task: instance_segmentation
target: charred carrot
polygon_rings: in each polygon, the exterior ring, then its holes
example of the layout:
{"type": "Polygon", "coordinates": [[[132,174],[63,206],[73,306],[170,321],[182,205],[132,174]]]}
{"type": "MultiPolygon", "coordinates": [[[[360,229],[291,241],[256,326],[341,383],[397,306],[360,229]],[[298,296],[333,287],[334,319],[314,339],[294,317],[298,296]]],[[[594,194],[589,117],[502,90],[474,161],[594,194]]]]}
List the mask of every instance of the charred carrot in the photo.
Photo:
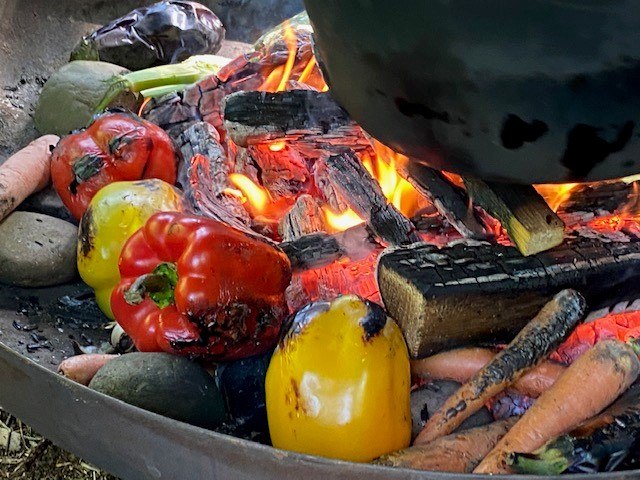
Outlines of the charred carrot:
{"type": "Polygon", "coordinates": [[[60,138],[54,135],[46,135],[37,139],[7,159],[0,167],[0,220],[4,218],[30,195],[42,189],[50,182],[50,147],[55,146],[60,138]]]}
{"type": "Polygon", "coordinates": [[[608,340],[599,343],[581,356],[573,363],[548,391],[544,393],[501,440],[473,472],[476,473],[494,474],[511,472],[508,462],[514,452],[525,454],[534,452],[550,440],[571,431],[586,420],[600,412],[609,405],[636,380],[640,371],[640,362],[633,347],[617,340],[608,340]]]}
{"type": "Polygon", "coordinates": [[[482,407],[488,399],[498,394],[517,380],[529,369],[539,363],[563,341],[582,317],[585,307],[584,298],[575,290],[563,290],[544,306],[537,316],[526,325],[509,345],[499,353],[467,382],[434,413],[416,439],[415,444],[426,443],[453,432],[463,421],[482,407]]]}
{"type": "Polygon", "coordinates": [[[584,423],[568,435],[564,435],[546,445],[532,454],[514,454],[511,468],[517,473],[527,474],[558,475],[565,472],[574,473],[591,473],[614,470],[627,458],[640,437],[640,385],[634,385],[613,404],[602,413],[584,423]]]}
{"type": "Polygon", "coordinates": [[[518,417],[510,418],[442,437],[428,444],[416,445],[406,449],[386,455],[373,462],[377,464],[402,468],[408,468],[421,470],[460,473],[470,473],[516,422],[518,417]]]}
{"type": "MultiPolygon", "coordinates": [[[[468,381],[493,359],[496,353],[490,349],[482,348],[461,348],[453,350],[442,352],[426,358],[411,361],[411,367],[412,375],[420,378],[432,380],[453,380],[463,384],[468,381]]],[[[511,386],[519,392],[530,397],[535,398],[550,387],[567,367],[551,361],[544,361],[527,372],[511,386]]]]}
{"type": "Polygon", "coordinates": [[[83,354],[71,357],[61,362],[58,368],[59,372],[66,377],[76,382],[84,385],[88,385],[99,369],[111,360],[118,357],[118,355],[106,354],[83,354]]]}

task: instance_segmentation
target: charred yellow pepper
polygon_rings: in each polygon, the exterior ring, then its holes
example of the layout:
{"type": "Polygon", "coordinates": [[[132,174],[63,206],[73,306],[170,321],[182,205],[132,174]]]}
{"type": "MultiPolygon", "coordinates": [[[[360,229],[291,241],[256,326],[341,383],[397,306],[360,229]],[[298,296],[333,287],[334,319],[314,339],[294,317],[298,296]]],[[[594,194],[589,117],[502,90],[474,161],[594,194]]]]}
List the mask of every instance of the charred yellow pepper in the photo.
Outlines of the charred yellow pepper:
{"type": "Polygon", "coordinates": [[[155,179],[137,181],[111,183],[100,190],[93,198],[80,223],[77,250],[78,270],[83,280],[94,289],[98,306],[109,318],[113,318],[110,305],[111,292],[119,282],[120,278],[118,266],[119,257],[123,246],[130,236],[143,226],[152,215],[160,211],[182,211],[182,200],[178,191],[168,183],[155,179]]]}
{"type": "Polygon", "coordinates": [[[400,330],[393,320],[389,318],[381,307],[352,295],[347,295],[330,302],[316,302],[304,308],[294,316],[290,328],[276,350],[271,360],[266,379],[266,402],[270,434],[274,447],[327,457],[360,462],[369,461],[383,454],[407,447],[410,443],[411,429],[410,396],[410,369],[407,348],[400,330]]]}

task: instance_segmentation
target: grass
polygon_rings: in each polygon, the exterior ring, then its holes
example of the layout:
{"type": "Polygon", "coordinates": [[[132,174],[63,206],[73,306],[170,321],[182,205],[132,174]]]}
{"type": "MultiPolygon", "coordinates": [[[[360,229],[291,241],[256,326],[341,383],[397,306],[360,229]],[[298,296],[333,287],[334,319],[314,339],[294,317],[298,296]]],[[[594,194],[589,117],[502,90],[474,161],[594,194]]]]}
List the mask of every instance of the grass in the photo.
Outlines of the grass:
{"type": "Polygon", "coordinates": [[[0,438],[2,442],[0,446],[0,479],[49,480],[118,480],[118,479],[90,465],[74,455],[57,447],[24,424],[18,419],[7,413],[0,410],[0,438]]]}

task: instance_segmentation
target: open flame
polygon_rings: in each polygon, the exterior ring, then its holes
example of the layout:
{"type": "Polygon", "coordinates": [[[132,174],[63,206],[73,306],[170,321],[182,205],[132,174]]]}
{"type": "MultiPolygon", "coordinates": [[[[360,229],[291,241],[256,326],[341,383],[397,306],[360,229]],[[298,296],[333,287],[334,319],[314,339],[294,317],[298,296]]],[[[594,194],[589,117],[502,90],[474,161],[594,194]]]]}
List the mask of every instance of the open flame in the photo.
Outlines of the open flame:
{"type": "Polygon", "coordinates": [[[245,175],[236,173],[233,173],[229,175],[230,182],[238,189],[240,197],[244,203],[248,203],[250,212],[255,215],[265,213],[270,202],[270,197],[267,190],[257,184],[245,175]]]}
{"type": "MultiPolygon", "coordinates": [[[[395,152],[379,142],[374,142],[374,154],[363,154],[361,159],[364,166],[371,175],[377,180],[386,199],[406,216],[411,217],[417,210],[420,196],[413,186],[398,174],[397,167],[408,160],[405,156],[395,152]]],[[[326,206],[323,208],[328,226],[337,231],[342,231],[365,222],[355,211],[348,209],[342,213],[337,213],[326,206]]]]}
{"type": "Polygon", "coordinates": [[[267,77],[258,90],[270,92],[280,92],[289,89],[290,80],[320,91],[325,91],[329,89],[324,81],[316,60],[310,49],[308,51],[301,51],[296,33],[290,22],[287,21],[283,23],[283,30],[282,35],[287,51],[287,58],[284,64],[280,65],[272,70],[267,77]]]}
{"type": "Polygon", "coordinates": [[[565,184],[550,184],[536,185],[535,187],[539,194],[543,196],[550,208],[555,212],[557,212],[561,205],[567,201],[570,198],[573,191],[579,184],[577,183],[567,183],[565,184]]]}

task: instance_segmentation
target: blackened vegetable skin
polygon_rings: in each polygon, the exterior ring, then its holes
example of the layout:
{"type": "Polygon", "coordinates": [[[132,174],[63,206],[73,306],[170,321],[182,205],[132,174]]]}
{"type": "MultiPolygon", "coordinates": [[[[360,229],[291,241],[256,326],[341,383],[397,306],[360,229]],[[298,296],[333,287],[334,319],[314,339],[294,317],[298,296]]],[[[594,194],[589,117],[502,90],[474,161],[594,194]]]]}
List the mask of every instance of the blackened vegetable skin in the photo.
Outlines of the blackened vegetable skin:
{"type": "Polygon", "coordinates": [[[219,51],[225,35],[225,30],[220,19],[210,10],[197,2],[165,0],[149,6],[136,9],[104,26],[82,39],[71,54],[71,60],[97,60],[113,63],[134,71],[158,65],[177,63],[195,54],[213,54],[219,51]]]}

